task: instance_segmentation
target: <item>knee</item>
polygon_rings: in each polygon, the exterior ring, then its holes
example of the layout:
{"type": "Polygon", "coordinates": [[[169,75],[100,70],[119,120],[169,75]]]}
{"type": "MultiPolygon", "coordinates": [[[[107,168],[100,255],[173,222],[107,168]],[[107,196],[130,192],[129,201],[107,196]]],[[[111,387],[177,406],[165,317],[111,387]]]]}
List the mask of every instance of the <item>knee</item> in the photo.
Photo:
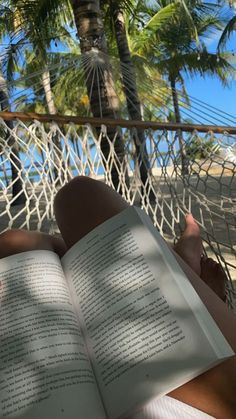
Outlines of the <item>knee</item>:
{"type": "Polygon", "coordinates": [[[102,182],[83,176],[78,176],[73,179],[60,189],[57,194],[54,201],[54,208],[56,212],[63,207],[64,208],[74,204],[76,200],[79,201],[85,206],[86,202],[90,202],[94,197],[99,195],[102,186],[102,182]]]}
{"type": "Polygon", "coordinates": [[[118,193],[104,183],[87,177],[80,176],[73,179],[60,190],[55,197],[54,208],[56,219],[60,229],[65,223],[69,224],[78,220],[89,220],[93,219],[98,224],[111,217],[126,208],[128,204],[124,200],[118,193]]]}

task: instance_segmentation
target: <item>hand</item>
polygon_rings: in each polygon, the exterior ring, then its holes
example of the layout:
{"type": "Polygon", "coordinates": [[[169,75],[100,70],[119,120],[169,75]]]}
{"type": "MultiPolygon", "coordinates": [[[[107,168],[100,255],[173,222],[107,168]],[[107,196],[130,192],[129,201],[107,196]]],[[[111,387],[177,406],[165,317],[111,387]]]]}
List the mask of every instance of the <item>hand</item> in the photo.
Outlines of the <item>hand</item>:
{"type": "Polygon", "coordinates": [[[19,230],[9,230],[5,232],[0,234],[0,258],[2,258],[19,253],[27,251],[36,250],[50,250],[56,253],[61,257],[63,256],[67,249],[65,244],[63,240],[54,236],[43,233],[33,231],[19,230]]]}

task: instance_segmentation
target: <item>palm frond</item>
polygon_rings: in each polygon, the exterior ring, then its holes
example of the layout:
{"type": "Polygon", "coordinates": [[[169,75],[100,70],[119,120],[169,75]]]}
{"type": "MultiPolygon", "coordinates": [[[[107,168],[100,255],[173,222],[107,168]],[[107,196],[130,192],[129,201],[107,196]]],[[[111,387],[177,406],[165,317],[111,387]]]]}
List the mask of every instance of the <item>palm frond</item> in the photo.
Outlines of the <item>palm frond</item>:
{"type": "Polygon", "coordinates": [[[179,4],[173,3],[161,9],[148,21],[143,30],[139,32],[133,43],[134,47],[134,52],[143,50],[144,54],[145,54],[146,49],[150,47],[155,41],[157,36],[156,32],[161,30],[165,31],[165,29],[167,22],[176,15],[177,10],[179,9],[179,4]]]}
{"type": "Polygon", "coordinates": [[[218,45],[218,50],[222,50],[225,47],[226,43],[232,34],[232,32],[236,30],[236,16],[234,16],[227,24],[224,29],[219,40],[218,45]]]}
{"type": "Polygon", "coordinates": [[[156,31],[163,26],[163,24],[176,14],[175,13],[179,10],[179,4],[177,3],[172,3],[159,10],[147,23],[144,28],[144,32],[146,30],[156,31]]]}
{"type": "Polygon", "coordinates": [[[228,55],[222,54],[221,55],[210,53],[204,50],[200,55],[197,53],[182,54],[166,60],[161,61],[157,63],[157,67],[162,74],[173,74],[173,77],[178,78],[182,71],[191,76],[199,74],[203,77],[207,75],[211,75],[216,76],[220,79],[223,84],[227,86],[230,82],[230,78],[233,79],[236,75],[236,71],[233,65],[229,62],[228,55]]]}
{"type": "Polygon", "coordinates": [[[188,25],[190,30],[193,34],[193,36],[197,44],[199,44],[199,38],[197,29],[192,15],[191,10],[186,3],[185,0],[178,0],[182,6],[185,12],[185,16],[187,25],[188,25]]]}
{"type": "Polygon", "coordinates": [[[203,36],[205,38],[211,38],[212,36],[212,34],[214,34],[222,30],[223,24],[222,20],[217,16],[211,15],[204,15],[199,21],[199,23],[197,28],[199,36],[199,37],[203,36]]]}

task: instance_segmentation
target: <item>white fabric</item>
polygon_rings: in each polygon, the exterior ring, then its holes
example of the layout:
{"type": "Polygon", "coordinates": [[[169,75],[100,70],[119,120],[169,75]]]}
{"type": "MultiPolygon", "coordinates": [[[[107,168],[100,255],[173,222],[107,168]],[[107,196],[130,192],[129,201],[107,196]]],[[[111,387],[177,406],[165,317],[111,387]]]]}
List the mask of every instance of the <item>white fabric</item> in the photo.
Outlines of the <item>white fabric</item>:
{"type": "Polygon", "coordinates": [[[172,398],[167,396],[162,396],[164,397],[154,399],[149,403],[140,411],[134,414],[131,419],[192,419],[190,418],[197,419],[214,419],[213,417],[193,407],[172,398]]]}

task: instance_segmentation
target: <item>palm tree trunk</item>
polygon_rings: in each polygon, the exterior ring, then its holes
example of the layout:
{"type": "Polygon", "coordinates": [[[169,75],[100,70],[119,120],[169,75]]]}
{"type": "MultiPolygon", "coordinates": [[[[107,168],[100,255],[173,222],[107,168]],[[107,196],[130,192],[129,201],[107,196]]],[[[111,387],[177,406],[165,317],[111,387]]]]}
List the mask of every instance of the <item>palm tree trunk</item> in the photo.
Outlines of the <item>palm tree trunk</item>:
{"type": "MultiPolygon", "coordinates": [[[[62,148],[58,133],[57,133],[52,136],[53,148],[53,150],[55,157],[53,161],[54,165],[53,173],[57,184],[63,183],[64,178],[63,174],[61,170],[59,169],[63,167],[63,157],[62,148]]],[[[44,89],[46,101],[48,109],[50,115],[55,115],[57,112],[55,104],[51,87],[51,82],[49,69],[48,69],[47,65],[46,65],[42,74],[42,84],[44,89]]]]}
{"type": "MultiPolygon", "coordinates": [[[[108,58],[108,54],[100,8],[100,4],[99,0],[70,0],[74,13],[75,21],[80,41],[81,54],[83,54],[84,72],[91,109],[94,117],[101,117],[114,119],[118,116],[119,104],[117,96],[115,92],[114,83],[111,71],[111,66],[108,58]]],[[[125,189],[120,183],[122,173],[126,185],[129,185],[124,145],[121,134],[113,127],[107,127],[106,135],[102,135],[101,146],[105,168],[109,163],[110,175],[110,179],[108,179],[119,192],[125,189]],[[109,141],[113,142],[116,156],[116,164],[110,155],[111,149],[109,141]]],[[[100,135],[102,129],[98,129],[96,134],[100,135]]]]}
{"type": "MultiPolygon", "coordinates": [[[[111,13],[113,20],[118,51],[121,64],[121,69],[124,91],[126,98],[129,117],[134,120],[142,120],[141,104],[138,95],[135,72],[128,43],[123,11],[116,2],[111,2],[111,13]]],[[[142,182],[142,190],[148,189],[148,173],[150,170],[150,165],[147,152],[145,135],[143,130],[138,129],[137,134],[132,137],[135,145],[136,154],[138,159],[140,175],[142,182]]]]}
{"type": "MultiPolygon", "coordinates": [[[[9,130],[6,135],[6,142],[10,148],[11,152],[10,153],[10,162],[12,181],[12,197],[13,199],[11,204],[12,206],[24,204],[26,201],[26,197],[23,188],[23,184],[21,176],[22,176],[22,166],[18,146],[14,138],[9,132],[14,128],[13,121],[9,120],[10,121],[4,121],[9,130]]],[[[10,110],[10,107],[6,82],[2,74],[1,69],[0,71],[0,106],[1,110],[10,110]]]]}
{"type": "MultiPolygon", "coordinates": [[[[182,175],[187,175],[189,172],[189,163],[186,155],[185,148],[185,144],[183,138],[182,132],[180,129],[178,135],[179,141],[179,145],[181,157],[182,175]]],[[[178,96],[176,88],[176,82],[175,78],[170,76],[169,79],[170,80],[172,96],[174,109],[175,115],[175,119],[176,123],[181,123],[181,118],[179,106],[178,96]]]]}

